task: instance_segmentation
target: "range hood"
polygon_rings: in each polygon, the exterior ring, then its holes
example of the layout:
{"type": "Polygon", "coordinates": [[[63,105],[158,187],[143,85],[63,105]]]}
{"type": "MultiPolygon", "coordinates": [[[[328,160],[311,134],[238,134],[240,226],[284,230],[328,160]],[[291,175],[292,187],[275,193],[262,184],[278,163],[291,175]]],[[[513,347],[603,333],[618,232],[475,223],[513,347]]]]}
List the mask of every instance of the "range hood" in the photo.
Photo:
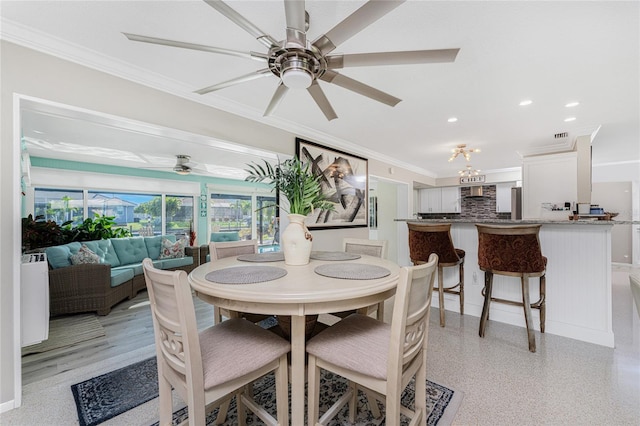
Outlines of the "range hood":
{"type": "Polygon", "coordinates": [[[478,200],[482,200],[486,198],[483,194],[483,187],[481,186],[472,186],[468,188],[470,189],[470,195],[464,198],[467,198],[465,199],[478,200]]]}

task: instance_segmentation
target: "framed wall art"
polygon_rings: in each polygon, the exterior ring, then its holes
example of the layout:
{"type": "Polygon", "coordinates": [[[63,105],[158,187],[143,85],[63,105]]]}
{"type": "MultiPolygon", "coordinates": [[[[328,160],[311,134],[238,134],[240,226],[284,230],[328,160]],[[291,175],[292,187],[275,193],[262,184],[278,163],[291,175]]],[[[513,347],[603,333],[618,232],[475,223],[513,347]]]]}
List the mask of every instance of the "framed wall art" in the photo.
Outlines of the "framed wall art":
{"type": "Polygon", "coordinates": [[[308,216],[305,222],[309,229],[329,229],[351,227],[368,227],[368,159],[301,139],[296,137],[296,153],[303,163],[310,164],[312,173],[320,177],[322,189],[328,200],[334,204],[335,211],[321,211],[317,209],[308,216]]]}

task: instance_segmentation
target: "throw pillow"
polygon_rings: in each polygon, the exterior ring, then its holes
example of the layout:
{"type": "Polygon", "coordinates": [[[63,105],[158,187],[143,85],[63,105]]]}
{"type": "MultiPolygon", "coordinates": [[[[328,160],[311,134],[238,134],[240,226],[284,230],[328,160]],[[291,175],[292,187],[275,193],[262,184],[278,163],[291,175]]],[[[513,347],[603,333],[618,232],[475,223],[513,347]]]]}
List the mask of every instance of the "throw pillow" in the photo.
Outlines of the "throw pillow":
{"type": "Polygon", "coordinates": [[[88,264],[95,264],[100,263],[100,257],[86,246],[85,244],[82,244],[80,248],[77,253],[70,256],[71,265],[88,264]]]}
{"type": "Polygon", "coordinates": [[[161,250],[159,258],[161,259],[176,258],[180,258],[185,256],[185,247],[187,244],[186,238],[183,238],[175,242],[175,243],[163,237],[161,250]]]}

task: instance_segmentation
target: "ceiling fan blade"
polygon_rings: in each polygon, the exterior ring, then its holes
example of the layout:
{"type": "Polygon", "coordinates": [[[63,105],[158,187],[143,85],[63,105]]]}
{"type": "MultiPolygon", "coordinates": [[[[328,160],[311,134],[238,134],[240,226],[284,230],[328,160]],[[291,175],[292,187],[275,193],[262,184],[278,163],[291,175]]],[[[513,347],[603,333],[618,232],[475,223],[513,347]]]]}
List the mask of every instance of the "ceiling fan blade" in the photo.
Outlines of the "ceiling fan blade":
{"type": "Polygon", "coordinates": [[[323,55],[331,52],[338,46],[403,3],[405,0],[382,1],[374,0],[370,0],[361,7],[330,30],[326,34],[322,35],[311,44],[321,51],[323,55]]]}
{"type": "Polygon", "coordinates": [[[390,52],[365,53],[357,54],[332,55],[327,57],[328,68],[335,69],[349,67],[392,65],[419,64],[454,62],[460,49],[441,49],[412,51],[390,52]]]}
{"type": "Polygon", "coordinates": [[[282,83],[282,80],[278,86],[270,102],[265,111],[263,116],[267,116],[272,114],[278,106],[288,91],[288,87],[282,83]]]}
{"type": "Polygon", "coordinates": [[[331,70],[327,70],[320,78],[324,81],[337,85],[351,91],[393,107],[402,100],[372,87],[331,70]]]}
{"type": "Polygon", "coordinates": [[[203,0],[209,5],[215,9],[220,13],[242,28],[256,38],[261,43],[267,47],[270,48],[278,44],[276,40],[271,36],[267,34],[245,18],[221,0],[203,0]]]}
{"type": "Polygon", "coordinates": [[[193,92],[202,95],[224,88],[249,81],[268,76],[273,75],[268,67],[265,69],[259,70],[227,81],[206,87],[193,92]]]}
{"type": "Polygon", "coordinates": [[[245,52],[227,49],[204,45],[159,38],[127,33],[123,33],[129,40],[134,41],[160,45],[174,47],[183,48],[208,52],[228,55],[257,60],[265,62],[268,60],[268,56],[264,54],[256,52],[245,52]]]}
{"type": "Polygon", "coordinates": [[[291,47],[306,48],[306,31],[305,8],[305,4],[304,0],[285,0],[284,3],[285,8],[286,24],[287,27],[286,32],[287,40],[286,47],[291,47]]]}
{"type": "Polygon", "coordinates": [[[331,105],[316,80],[314,80],[311,86],[306,89],[311,95],[327,119],[330,121],[338,117],[337,116],[331,105]]]}

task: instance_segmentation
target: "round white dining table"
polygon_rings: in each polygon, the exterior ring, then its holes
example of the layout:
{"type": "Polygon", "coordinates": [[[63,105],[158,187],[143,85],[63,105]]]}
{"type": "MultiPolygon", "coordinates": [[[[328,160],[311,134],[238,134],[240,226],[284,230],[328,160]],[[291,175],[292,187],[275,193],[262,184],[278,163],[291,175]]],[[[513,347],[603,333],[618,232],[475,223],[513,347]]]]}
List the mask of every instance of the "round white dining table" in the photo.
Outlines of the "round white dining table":
{"type": "Polygon", "coordinates": [[[258,262],[247,262],[231,257],[209,262],[194,269],[189,275],[189,282],[198,297],[210,304],[236,312],[283,315],[291,316],[291,425],[304,425],[305,381],[305,315],[328,313],[363,308],[373,305],[392,296],[395,292],[399,276],[399,266],[391,261],[370,256],[362,255],[359,259],[341,261],[329,260],[311,260],[309,264],[301,266],[286,265],[284,261],[258,262]],[[224,284],[207,279],[207,273],[234,273],[226,268],[265,266],[283,269],[287,273],[280,278],[251,284],[224,284]],[[363,265],[372,265],[387,269],[390,273],[382,278],[366,279],[362,275],[354,279],[332,278],[315,272],[317,267],[324,265],[351,263],[363,265]]]}

